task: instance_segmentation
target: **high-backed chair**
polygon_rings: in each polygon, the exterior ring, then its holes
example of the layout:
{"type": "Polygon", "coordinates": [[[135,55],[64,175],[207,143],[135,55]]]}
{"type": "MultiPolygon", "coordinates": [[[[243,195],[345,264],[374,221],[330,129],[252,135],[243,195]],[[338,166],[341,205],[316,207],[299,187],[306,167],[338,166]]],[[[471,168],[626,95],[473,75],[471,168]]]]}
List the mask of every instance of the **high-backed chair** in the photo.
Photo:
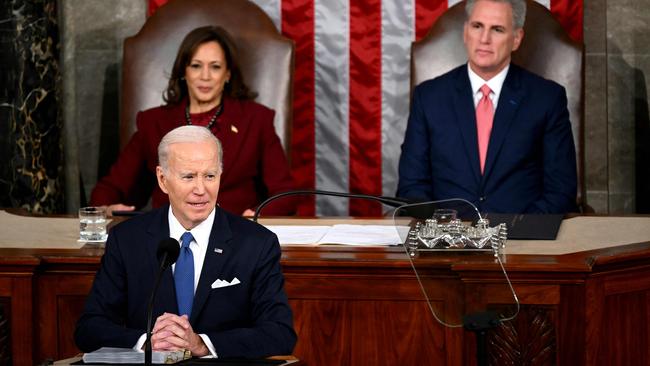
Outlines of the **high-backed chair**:
{"type": "MultiPolygon", "coordinates": [[[[578,204],[582,211],[592,210],[583,202],[585,197],[584,174],[583,135],[584,111],[584,46],[571,40],[562,27],[545,7],[533,1],[528,2],[523,42],[520,47],[513,55],[513,62],[532,72],[554,81],[565,87],[567,93],[568,105],[576,151],[578,174],[578,204]]],[[[467,61],[467,57],[463,42],[463,28],[466,17],[464,7],[465,1],[451,7],[440,17],[425,37],[412,45],[411,60],[411,90],[419,83],[440,75],[467,61]]]]}
{"type": "Polygon", "coordinates": [[[122,74],[122,87],[120,121],[120,144],[123,148],[135,131],[135,118],[138,111],[164,104],[162,94],[166,88],[179,45],[187,33],[197,27],[208,25],[220,25],[231,34],[237,47],[240,65],[245,82],[254,91],[258,93],[257,102],[275,110],[275,127],[287,154],[290,140],[292,109],[291,107],[294,45],[292,41],[280,35],[272,21],[261,8],[247,0],[171,0],[148,19],[138,34],[126,39],[124,43],[122,74]]]}

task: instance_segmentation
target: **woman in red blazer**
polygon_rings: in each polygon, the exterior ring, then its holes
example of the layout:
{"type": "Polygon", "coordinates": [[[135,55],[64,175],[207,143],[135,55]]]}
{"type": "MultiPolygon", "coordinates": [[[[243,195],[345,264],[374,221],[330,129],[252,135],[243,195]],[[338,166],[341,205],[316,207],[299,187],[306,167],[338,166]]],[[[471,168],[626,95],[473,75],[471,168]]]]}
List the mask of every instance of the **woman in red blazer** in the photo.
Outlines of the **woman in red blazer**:
{"type": "MultiPolygon", "coordinates": [[[[274,111],[252,101],[255,96],[244,83],[237,61],[234,45],[229,35],[222,27],[206,26],[191,31],[184,39],[179,49],[164,98],[166,105],[139,112],[136,119],[137,130],[112,167],[108,175],[102,178],[92,191],[90,204],[98,206],[107,205],[109,213],[116,210],[131,210],[145,206],[151,196],[153,208],[158,207],[168,202],[167,195],[162,192],[156,182],[155,171],[157,164],[157,147],[163,136],[174,128],[187,124],[206,126],[219,138],[223,146],[223,167],[218,202],[222,208],[236,214],[251,215],[256,206],[269,196],[293,189],[293,184],[284,152],[273,125],[274,111]]],[[[279,200],[264,208],[263,212],[268,215],[289,215],[295,212],[294,200],[279,200]]]]}

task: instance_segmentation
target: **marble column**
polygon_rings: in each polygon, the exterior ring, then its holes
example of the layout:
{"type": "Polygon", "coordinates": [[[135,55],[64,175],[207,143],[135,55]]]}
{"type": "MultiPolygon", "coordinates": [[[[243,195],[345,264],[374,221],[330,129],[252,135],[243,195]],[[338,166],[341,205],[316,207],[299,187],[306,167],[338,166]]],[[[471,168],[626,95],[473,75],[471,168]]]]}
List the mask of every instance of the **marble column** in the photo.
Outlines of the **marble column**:
{"type": "Polygon", "coordinates": [[[60,77],[58,64],[59,52],[59,42],[56,5],[56,0],[6,0],[0,10],[0,85],[0,200],[0,206],[24,208],[31,212],[42,213],[54,213],[63,211],[63,170],[62,121],[59,110],[60,91],[60,77]]]}

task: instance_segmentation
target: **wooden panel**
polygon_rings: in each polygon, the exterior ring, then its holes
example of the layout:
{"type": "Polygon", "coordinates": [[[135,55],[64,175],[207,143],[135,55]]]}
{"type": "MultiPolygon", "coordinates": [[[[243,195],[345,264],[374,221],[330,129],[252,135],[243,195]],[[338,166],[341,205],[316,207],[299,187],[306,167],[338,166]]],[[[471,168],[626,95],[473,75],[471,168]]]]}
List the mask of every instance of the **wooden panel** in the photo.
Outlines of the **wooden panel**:
{"type": "Polygon", "coordinates": [[[294,350],[294,355],[309,365],[350,365],[351,355],[351,311],[349,301],[325,300],[289,300],[294,314],[294,327],[298,335],[298,342],[294,350]]]}
{"type": "Polygon", "coordinates": [[[585,348],[585,365],[598,365],[599,356],[598,355],[598,350],[601,349],[604,338],[602,333],[604,324],[607,320],[604,317],[605,308],[605,303],[603,279],[597,277],[587,281],[585,291],[585,332],[586,339],[585,348]]]}
{"type": "Polygon", "coordinates": [[[604,316],[606,320],[603,325],[602,334],[604,339],[597,351],[597,365],[650,365],[650,338],[648,332],[650,305],[650,291],[622,294],[606,296],[604,316]]]}
{"type": "Polygon", "coordinates": [[[81,274],[49,274],[40,276],[37,282],[38,296],[38,302],[37,317],[39,321],[35,334],[37,341],[37,345],[35,354],[38,361],[63,359],[74,355],[79,352],[74,344],[73,337],[76,322],[81,313],[85,299],[90,290],[95,274],[81,274]]]}
{"type": "Polygon", "coordinates": [[[351,336],[352,352],[351,365],[439,365],[446,364],[447,352],[455,354],[458,350],[451,350],[445,341],[445,328],[433,319],[426,302],[402,301],[355,301],[352,306],[352,332],[351,336]]]}
{"type": "Polygon", "coordinates": [[[348,273],[344,270],[338,273],[325,273],[333,269],[325,269],[319,274],[300,274],[290,270],[285,270],[285,288],[290,298],[311,299],[352,299],[381,300],[398,299],[423,300],[423,295],[415,276],[407,272],[408,276],[400,275],[399,271],[391,275],[377,274],[371,270],[365,270],[360,274],[348,273]]]}
{"type": "Polygon", "coordinates": [[[642,266],[644,267],[628,268],[624,270],[619,270],[615,272],[603,275],[604,281],[604,290],[606,295],[635,292],[641,291],[650,290],[650,266],[642,266]]]}
{"type": "Polygon", "coordinates": [[[33,307],[33,284],[31,276],[20,276],[12,278],[11,315],[12,358],[14,365],[34,365],[32,352],[33,348],[33,315],[32,311],[33,307]]]}
{"type": "Polygon", "coordinates": [[[12,363],[11,354],[11,297],[0,297],[0,365],[9,365],[12,363]]]}
{"type": "Polygon", "coordinates": [[[557,330],[558,337],[557,348],[558,364],[561,359],[561,365],[585,365],[586,349],[586,311],[589,311],[586,306],[585,301],[585,287],[580,285],[562,285],[560,292],[560,299],[558,307],[557,330]]]}

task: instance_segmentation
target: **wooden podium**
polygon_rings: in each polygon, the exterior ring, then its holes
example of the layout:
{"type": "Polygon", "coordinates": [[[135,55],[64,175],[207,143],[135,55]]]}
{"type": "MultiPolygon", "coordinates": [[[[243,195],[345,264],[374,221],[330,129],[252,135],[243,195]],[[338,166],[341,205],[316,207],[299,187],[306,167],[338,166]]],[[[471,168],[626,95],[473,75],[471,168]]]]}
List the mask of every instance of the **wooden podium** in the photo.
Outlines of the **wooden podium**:
{"type": "MultiPolygon", "coordinates": [[[[621,224],[620,218],[593,218],[591,224],[613,235],[607,239],[597,232],[580,233],[581,227],[573,228],[580,238],[564,238],[556,242],[510,243],[503,261],[522,305],[518,317],[492,332],[488,356],[493,360],[510,360],[515,364],[568,365],[650,364],[650,236],[633,244],[621,243],[619,236],[626,231],[638,233],[646,225],[650,228],[650,217],[621,224]]],[[[299,339],[293,354],[307,365],[473,365],[475,343],[473,335],[462,330],[445,328],[434,319],[402,247],[285,246],[281,255],[286,288],[294,314],[294,323],[299,339]]],[[[0,316],[0,333],[9,335],[0,346],[0,362],[11,359],[14,365],[33,365],[48,360],[64,359],[79,353],[73,342],[73,330],[103,253],[102,248],[8,248],[0,237],[0,316]]],[[[445,259],[435,264],[432,279],[447,283],[451,277],[458,292],[467,297],[458,301],[479,301],[498,305],[505,295],[489,291],[501,270],[489,256],[483,260],[460,258],[445,259]]],[[[294,219],[268,222],[313,224],[322,221],[294,219]]],[[[450,299],[439,298],[432,301],[444,303],[450,299]]]]}

